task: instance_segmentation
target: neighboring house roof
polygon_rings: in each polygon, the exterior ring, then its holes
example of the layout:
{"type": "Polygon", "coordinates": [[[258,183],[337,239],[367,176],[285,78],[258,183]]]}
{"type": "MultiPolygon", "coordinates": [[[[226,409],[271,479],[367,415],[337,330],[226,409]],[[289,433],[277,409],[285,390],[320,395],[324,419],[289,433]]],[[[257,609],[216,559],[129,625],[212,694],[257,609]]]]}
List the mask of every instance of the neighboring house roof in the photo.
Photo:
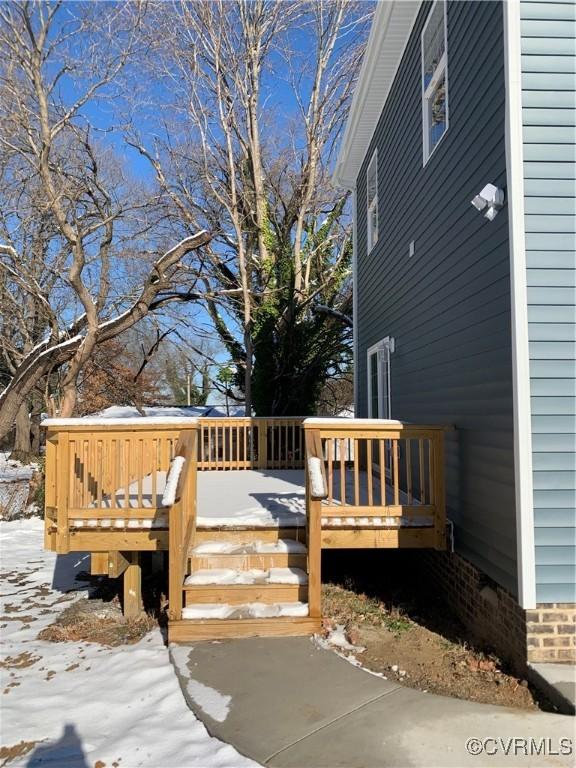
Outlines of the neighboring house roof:
{"type": "Polygon", "coordinates": [[[334,174],[334,181],[340,186],[351,189],[355,186],[357,176],[385,104],[408,39],[421,4],[420,0],[382,0],[377,5],[367,46],[358,82],[356,86],[343,140],[334,174]]]}
{"type": "MultiPolygon", "coordinates": [[[[147,406],[143,409],[147,418],[170,418],[177,417],[181,418],[226,417],[227,413],[224,405],[207,405],[205,406],[147,406]]],[[[85,418],[92,419],[97,418],[102,419],[143,418],[134,406],[112,406],[85,418]]],[[[230,405],[228,414],[232,417],[244,416],[245,411],[244,406],[230,405]]]]}

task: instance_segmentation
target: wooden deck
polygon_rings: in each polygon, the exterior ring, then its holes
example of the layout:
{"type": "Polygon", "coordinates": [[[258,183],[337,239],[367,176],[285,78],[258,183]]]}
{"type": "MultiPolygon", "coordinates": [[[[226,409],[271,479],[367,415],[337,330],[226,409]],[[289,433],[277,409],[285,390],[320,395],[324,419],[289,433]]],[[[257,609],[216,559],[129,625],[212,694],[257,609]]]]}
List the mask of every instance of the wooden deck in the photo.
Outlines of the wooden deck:
{"type": "Polygon", "coordinates": [[[54,420],[47,421],[46,486],[46,546],[58,552],[91,551],[93,572],[124,577],[125,610],[130,614],[141,610],[139,551],[165,550],[169,551],[169,636],[174,640],[253,634],[299,634],[320,627],[321,548],[445,548],[444,455],[443,428],[369,420],[235,419],[177,419],[158,424],[143,419],[114,421],[54,420]],[[176,490],[172,500],[164,492],[175,484],[176,490]]]}

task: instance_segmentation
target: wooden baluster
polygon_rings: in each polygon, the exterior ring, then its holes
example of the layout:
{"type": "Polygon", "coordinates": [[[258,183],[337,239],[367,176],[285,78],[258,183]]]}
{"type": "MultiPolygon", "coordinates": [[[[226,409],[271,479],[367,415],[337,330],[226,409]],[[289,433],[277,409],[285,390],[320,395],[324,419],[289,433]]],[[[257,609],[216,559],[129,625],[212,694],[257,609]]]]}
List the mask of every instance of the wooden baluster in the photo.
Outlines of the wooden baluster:
{"type": "Polygon", "coordinates": [[[97,456],[98,470],[96,477],[96,507],[100,509],[102,506],[103,488],[106,474],[106,467],[105,444],[104,440],[100,439],[98,442],[97,456]]]}
{"type": "Polygon", "coordinates": [[[385,462],[385,443],[384,439],[378,439],[379,449],[379,457],[380,479],[381,506],[387,505],[386,471],[385,462]]]}
{"type": "Polygon", "coordinates": [[[435,490],[434,486],[433,455],[433,445],[431,439],[427,440],[428,450],[428,465],[429,497],[429,503],[433,505],[437,502],[434,495],[435,490]]]}
{"type": "Polygon", "coordinates": [[[88,476],[89,464],[89,440],[84,439],[81,440],[82,452],[81,461],[82,473],[82,477],[81,500],[80,504],[82,508],[86,508],[88,505],[88,482],[89,474],[88,476]]]}
{"type": "Polygon", "coordinates": [[[399,472],[399,443],[397,439],[392,440],[393,475],[394,495],[394,505],[398,506],[400,502],[399,472]]]}
{"type": "Polygon", "coordinates": [[[151,449],[152,455],[151,500],[152,506],[156,508],[162,505],[158,498],[157,480],[158,458],[158,440],[153,438],[151,449]]]}
{"type": "Polygon", "coordinates": [[[366,439],[367,451],[367,464],[366,468],[367,476],[368,502],[368,506],[373,506],[374,502],[373,497],[373,469],[372,446],[372,439],[366,439]]]}
{"type": "Polygon", "coordinates": [[[332,506],[333,504],[333,472],[332,449],[333,440],[329,436],[326,440],[327,463],[328,465],[328,497],[329,505],[332,506]]]}
{"type": "Polygon", "coordinates": [[[409,505],[412,505],[413,501],[412,492],[412,475],[411,452],[411,440],[407,439],[405,443],[406,447],[406,467],[407,489],[407,500],[409,505]]]}
{"type": "Polygon", "coordinates": [[[126,437],[123,442],[124,470],[123,476],[124,478],[124,508],[129,510],[130,506],[129,490],[130,480],[130,474],[129,470],[130,464],[130,441],[126,437]]]}
{"type": "Polygon", "coordinates": [[[68,508],[69,498],[71,498],[70,490],[70,484],[74,474],[70,470],[70,458],[74,456],[70,451],[69,433],[65,432],[60,432],[58,436],[57,453],[55,470],[56,472],[56,489],[57,507],[56,520],[57,524],[56,543],[56,552],[60,554],[64,554],[69,552],[69,531],[68,508]]]}
{"type": "Polygon", "coordinates": [[[344,449],[344,441],[341,437],[338,440],[339,463],[340,475],[340,493],[341,501],[342,505],[346,505],[346,471],[344,449]]]}
{"type": "Polygon", "coordinates": [[[98,471],[96,458],[97,440],[96,435],[92,435],[89,440],[88,451],[89,457],[87,471],[87,502],[86,506],[89,507],[94,503],[94,480],[98,471]]]}
{"type": "Polygon", "coordinates": [[[111,439],[110,444],[110,449],[111,453],[110,457],[111,479],[110,502],[111,509],[117,509],[117,497],[119,470],[119,441],[116,439],[111,439]]]}
{"type": "Polygon", "coordinates": [[[358,447],[359,443],[358,439],[354,439],[354,453],[353,460],[354,482],[354,502],[355,506],[360,506],[360,494],[359,471],[359,462],[358,447]]]}
{"type": "Polygon", "coordinates": [[[258,468],[264,469],[269,466],[268,453],[268,422],[264,418],[257,421],[258,437],[258,468]]]}
{"type": "Polygon", "coordinates": [[[142,439],[137,440],[137,452],[136,459],[138,468],[136,472],[137,484],[137,504],[139,508],[143,508],[143,490],[144,468],[144,444],[142,439]]]}
{"type": "Polygon", "coordinates": [[[420,500],[421,504],[425,504],[426,502],[425,484],[424,467],[424,447],[423,440],[421,437],[418,442],[419,444],[419,470],[420,492],[420,500]]]}
{"type": "Polygon", "coordinates": [[[435,488],[434,493],[435,513],[434,517],[435,525],[436,549],[446,549],[446,500],[445,477],[444,471],[445,459],[444,432],[438,431],[433,440],[434,470],[434,484],[435,488]]]}

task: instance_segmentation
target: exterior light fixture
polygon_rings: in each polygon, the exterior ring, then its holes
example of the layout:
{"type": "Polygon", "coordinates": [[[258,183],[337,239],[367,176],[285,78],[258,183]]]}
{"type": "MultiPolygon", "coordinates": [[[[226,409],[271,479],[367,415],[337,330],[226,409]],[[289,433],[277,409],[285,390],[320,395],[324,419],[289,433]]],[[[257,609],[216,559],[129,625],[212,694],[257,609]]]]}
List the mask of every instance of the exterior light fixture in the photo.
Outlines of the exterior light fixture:
{"type": "Polygon", "coordinates": [[[503,207],[505,196],[503,190],[492,184],[487,184],[478,195],[476,195],[470,203],[480,212],[485,210],[484,216],[490,221],[494,220],[499,210],[503,207]]]}

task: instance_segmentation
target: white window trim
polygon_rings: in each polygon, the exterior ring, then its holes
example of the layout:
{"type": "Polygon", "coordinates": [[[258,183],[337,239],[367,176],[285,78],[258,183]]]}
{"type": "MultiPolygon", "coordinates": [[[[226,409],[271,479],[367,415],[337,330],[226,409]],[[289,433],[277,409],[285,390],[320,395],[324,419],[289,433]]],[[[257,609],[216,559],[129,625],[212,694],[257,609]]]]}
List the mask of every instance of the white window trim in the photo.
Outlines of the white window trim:
{"type": "Polygon", "coordinates": [[[448,71],[448,45],[447,22],[447,0],[437,0],[431,8],[421,34],[421,77],[422,99],[422,123],[423,145],[423,166],[425,166],[443,140],[449,128],[449,94],[448,71]],[[433,76],[428,86],[424,89],[424,36],[438,2],[444,4],[444,53],[436,68],[433,76]],[[443,74],[445,78],[446,104],[445,108],[446,114],[446,127],[442,136],[430,151],[430,146],[428,120],[428,99],[435,89],[443,74]]]}
{"type": "Polygon", "coordinates": [[[379,237],[380,224],[379,205],[378,180],[378,152],[375,148],[368,165],[366,180],[366,195],[367,213],[366,217],[367,229],[367,252],[370,253],[378,241],[379,237]],[[375,195],[371,203],[368,202],[369,194],[369,185],[370,171],[375,164],[376,188],[375,195]],[[372,241],[371,213],[375,207],[377,210],[377,220],[378,222],[375,239],[372,241]]]}
{"type": "MultiPolygon", "coordinates": [[[[388,335],[367,349],[367,372],[368,394],[368,413],[369,417],[374,417],[371,411],[372,407],[372,387],[370,361],[373,355],[377,356],[378,363],[380,363],[380,355],[387,353],[390,355],[394,352],[394,339],[388,335]]],[[[388,418],[392,418],[391,413],[392,406],[391,387],[390,364],[388,367],[388,375],[386,383],[383,380],[383,366],[379,364],[377,368],[378,404],[378,411],[380,415],[383,412],[384,396],[386,396],[388,404],[388,418]]]]}

